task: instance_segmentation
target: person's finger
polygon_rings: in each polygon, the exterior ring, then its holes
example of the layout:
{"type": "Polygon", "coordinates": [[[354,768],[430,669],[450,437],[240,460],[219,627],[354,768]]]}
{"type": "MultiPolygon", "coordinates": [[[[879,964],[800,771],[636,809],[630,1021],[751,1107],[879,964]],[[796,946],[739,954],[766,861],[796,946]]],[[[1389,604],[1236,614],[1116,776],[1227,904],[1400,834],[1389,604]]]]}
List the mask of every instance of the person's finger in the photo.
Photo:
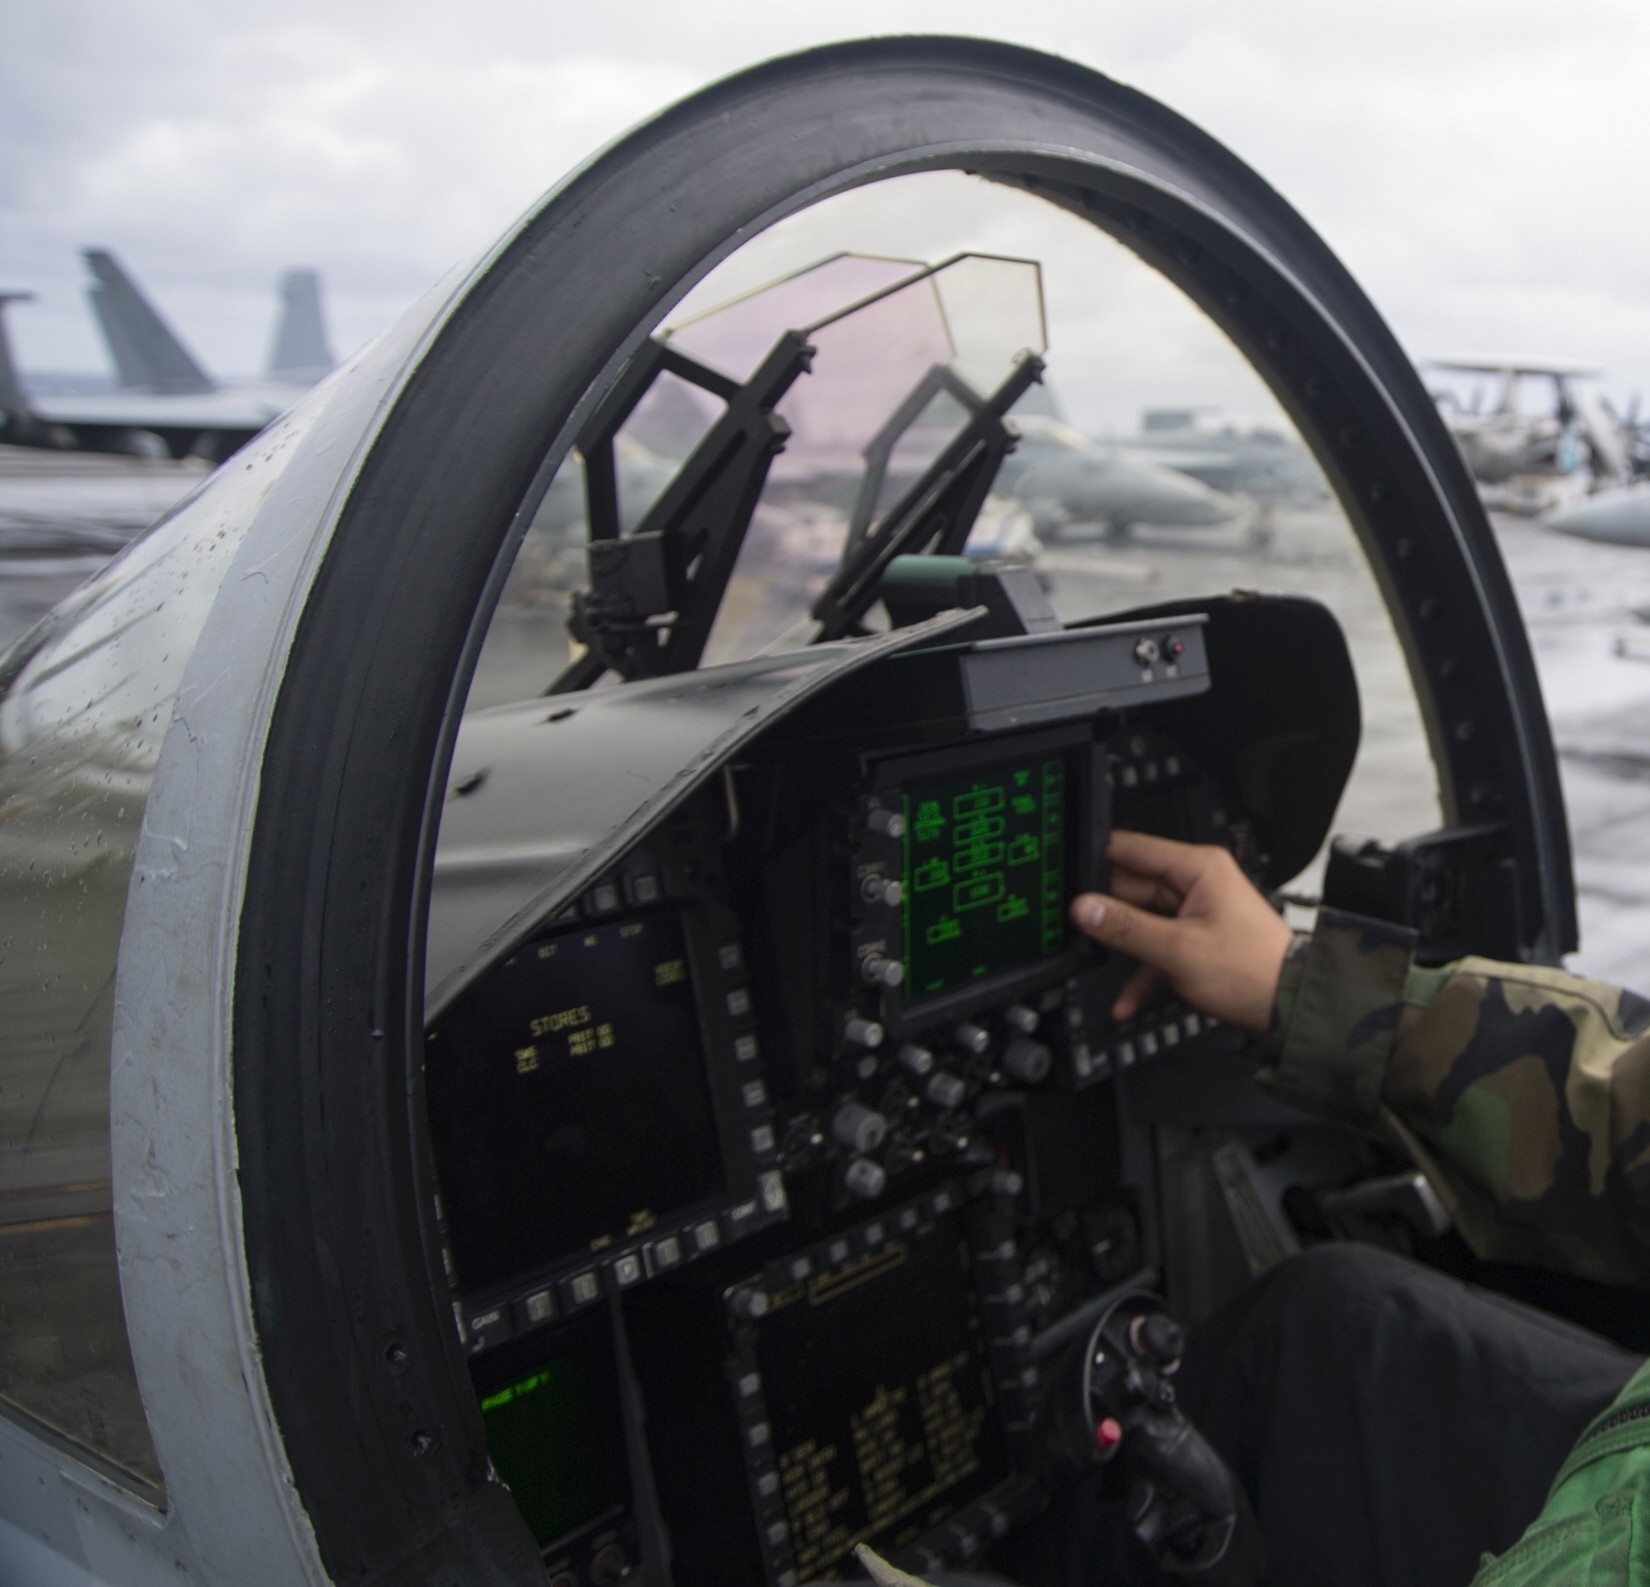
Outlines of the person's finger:
{"type": "Polygon", "coordinates": [[[1189,892],[1207,866],[1206,852],[1195,846],[1128,830],[1118,829],[1111,833],[1107,847],[1108,856],[1117,866],[1166,881],[1183,895],[1189,892]]]}
{"type": "Polygon", "coordinates": [[[1185,927],[1173,919],[1148,912],[1120,900],[1088,892],[1074,899],[1070,911],[1073,922],[1089,936],[1103,945],[1148,963],[1171,970],[1179,963],[1185,927]]]}
{"type": "Polygon", "coordinates": [[[1109,881],[1109,893],[1139,907],[1170,915],[1177,913],[1182,902],[1181,894],[1167,882],[1129,870],[1114,866],[1109,881]]]}
{"type": "Polygon", "coordinates": [[[1133,971],[1120,990],[1114,1002],[1111,1012],[1113,1019],[1122,1022],[1133,1017],[1164,981],[1162,973],[1150,965],[1142,964],[1133,971]]]}

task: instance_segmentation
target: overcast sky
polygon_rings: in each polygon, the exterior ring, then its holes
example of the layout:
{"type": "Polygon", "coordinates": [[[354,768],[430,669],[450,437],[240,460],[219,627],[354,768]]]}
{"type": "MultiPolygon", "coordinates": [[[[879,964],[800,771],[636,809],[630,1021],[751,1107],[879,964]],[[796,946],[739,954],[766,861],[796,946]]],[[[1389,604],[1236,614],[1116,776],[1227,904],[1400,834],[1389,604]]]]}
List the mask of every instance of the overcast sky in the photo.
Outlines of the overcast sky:
{"type": "Polygon", "coordinates": [[[1650,7],[1634,0],[1376,0],[1027,0],[1019,5],[841,0],[809,10],[768,0],[470,1],[336,0],[152,0],[120,7],[104,0],[0,0],[0,287],[39,295],[11,312],[14,342],[25,369],[100,370],[104,357],[81,296],[80,245],[115,248],[210,369],[247,374],[264,362],[279,268],[308,263],[322,270],[333,343],[341,354],[376,333],[447,267],[486,244],[571,164],[654,109],[709,80],[783,50],[887,30],[978,33],[1060,52],[1152,93],[1224,140],[1294,202],[1352,268],[1413,354],[1490,349],[1594,359],[1608,368],[1607,392],[1650,394],[1650,233],[1642,181],[1650,110],[1650,7]]]}

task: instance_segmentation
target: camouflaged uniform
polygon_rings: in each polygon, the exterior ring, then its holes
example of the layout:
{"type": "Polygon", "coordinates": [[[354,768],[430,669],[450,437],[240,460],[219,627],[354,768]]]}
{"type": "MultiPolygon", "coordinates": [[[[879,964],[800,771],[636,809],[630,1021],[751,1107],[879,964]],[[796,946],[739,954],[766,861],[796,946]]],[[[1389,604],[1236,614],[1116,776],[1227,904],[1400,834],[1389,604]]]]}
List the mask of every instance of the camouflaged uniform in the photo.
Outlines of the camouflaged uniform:
{"type": "Polygon", "coordinates": [[[1412,1154],[1440,1194],[1469,1244],[1481,1257],[1537,1264],[1634,1287],[1650,1285],[1650,1003],[1632,993],[1551,968],[1504,964],[1470,957],[1434,970],[1412,963],[1410,932],[1382,923],[1325,910],[1313,935],[1298,938],[1285,963],[1272,1039],[1279,1056],[1262,1077],[1279,1096],[1320,1115],[1388,1134],[1412,1154]]]}
{"type": "MultiPolygon", "coordinates": [[[[1435,970],[1413,964],[1411,934],[1386,924],[1325,911],[1311,937],[1298,937],[1285,962],[1269,1040],[1276,1056],[1261,1077],[1278,1095],[1315,1113],[1384,1133],[1411,1153],[1450,1209],[1462,1234],[1482,1257],[1534,1263],[1637,1288],[1650,1286],[1650,1002],[1617,988],[1556,970],[1468,958],[1435,970]]],[[[1539,1517],[1500,1559],[1485,1557],[1473,1587],[1582,1582],[1619,1587],[1650,1582],[1650,1366],[1647,1362],[1583,1434],[1555,1480],[1539,1517]]]]}

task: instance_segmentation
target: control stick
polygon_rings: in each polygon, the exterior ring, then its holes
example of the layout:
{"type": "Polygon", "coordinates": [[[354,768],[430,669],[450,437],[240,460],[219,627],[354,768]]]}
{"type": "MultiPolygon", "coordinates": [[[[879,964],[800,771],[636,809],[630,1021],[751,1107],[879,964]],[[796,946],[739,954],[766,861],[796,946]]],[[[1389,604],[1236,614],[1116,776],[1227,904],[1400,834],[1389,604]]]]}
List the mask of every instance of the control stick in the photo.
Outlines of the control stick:
{"type": "Polygon", "coordinates": [[[1178,1406],[1173,1380],[1184,1350],[1184,1332],[1157,1296],[1134,1291],[1117,1299],[1051,1377],[1047,1457],[1052,1474],[1069,1478],[1103,1468],[1102,1482],[1117,1483],[1125,1496],[1128,1521],[1160,1570],[1215,1587],[1255,1587],[1265,1574],[1264,1550],[1256,1522],[1236,1477],[1178,1406]]]}

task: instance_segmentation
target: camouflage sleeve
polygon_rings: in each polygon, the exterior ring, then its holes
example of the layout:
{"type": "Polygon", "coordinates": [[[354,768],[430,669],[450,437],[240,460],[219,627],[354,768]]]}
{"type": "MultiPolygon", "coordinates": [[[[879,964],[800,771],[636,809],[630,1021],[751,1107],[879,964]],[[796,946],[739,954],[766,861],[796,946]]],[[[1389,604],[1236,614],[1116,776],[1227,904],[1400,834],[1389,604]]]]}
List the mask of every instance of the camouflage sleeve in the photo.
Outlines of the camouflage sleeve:
{"type": "Polygon", "coordinates": [[[1650,1284],[1650,1003],[1634,994],[1556,969],[1469,958],[1436,970],[1413,964],[1410,933],[1384,923],[1324,911],[1311,938],[1298,939],[1285,964],[1269,1042],[1275,1058],[1262,1076],[1280,1097],[1320,1114],[1384,1133],[1415,1156],[1476,1253],[1486,1258],[1535,1263],[1617,1283],[1650,1284]]]}

